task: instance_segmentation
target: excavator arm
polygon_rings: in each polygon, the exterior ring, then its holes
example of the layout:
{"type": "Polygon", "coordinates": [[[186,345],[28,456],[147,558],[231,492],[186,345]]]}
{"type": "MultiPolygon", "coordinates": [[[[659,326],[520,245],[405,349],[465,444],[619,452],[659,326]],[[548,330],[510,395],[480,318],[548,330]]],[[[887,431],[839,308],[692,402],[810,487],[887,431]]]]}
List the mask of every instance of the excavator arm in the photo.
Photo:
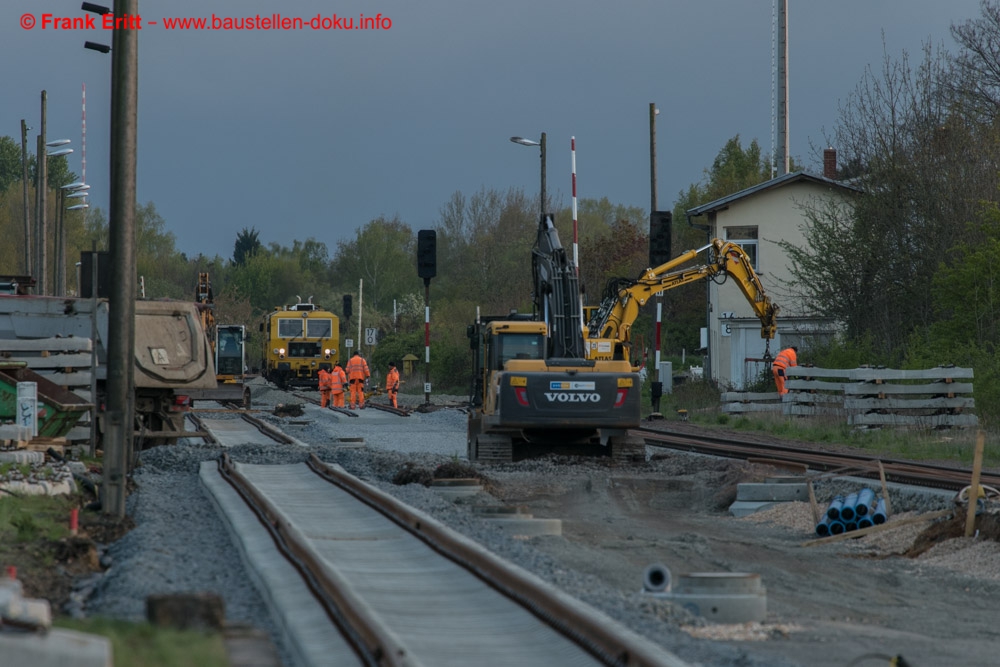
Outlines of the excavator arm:
{"type": "Polygon", "coordinates": [[[548,357],[583,359],[585,355],[583,334],[581,330],[582,310],[576,267],[561,244],[551,215],[547,214],[540,218],[536,243],[532,251],[535,308],[541,318],[549,327],[549,346],[548,357]]]}
{"type": "Polygon", "coordinates": [[[776,318],[779,308],[766,294],[747,254],[739,245],[714,238],[708,245],[688,251],[659,267],[648,269],[635,281],[620,279],[609,284],[601,304],[588,324],[588,338],[592,341],[599,339],[612,341],[626,348],[629,344],[631,328],[641,308],[653,296],[684,285],[705,280],[732,277],[761,322],[761,337],[769,340],[774,338],[776,330],[776,318]],[[712,249],[712,260],[700,267],[680,268],[706,249],[712,249]]]}
{"type": "Polygon", "coordinates": [[[208,338],[213,355],[214,355],[216,346],[216,323],[214,315],[214,298],[208,272],[200,272],[198,275],[198,283],[196,289],[196,301],[199,314],[204,329],[208,338]]]}

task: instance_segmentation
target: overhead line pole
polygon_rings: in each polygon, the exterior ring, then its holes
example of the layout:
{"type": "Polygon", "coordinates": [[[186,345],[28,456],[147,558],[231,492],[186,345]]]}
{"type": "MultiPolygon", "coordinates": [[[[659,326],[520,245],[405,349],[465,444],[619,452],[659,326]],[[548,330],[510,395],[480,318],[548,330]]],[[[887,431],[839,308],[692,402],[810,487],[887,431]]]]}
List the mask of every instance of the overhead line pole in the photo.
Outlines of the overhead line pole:
{"type": "Polygon", "coordinates": [[[105,451],[105,489],[104,512],[122,518],[125,513],[126,481],[132,449],[134,422],[134,369],[136,284],[135,229],[137,147],[137,30],[128,29],[125,17],[138,15],[137,0],[114,0],[116,24],[113,34],[112,61],[112,84],[110,228],[111,286],[109,301],[109,325],[107,385],[108,414],[110,423],[109,437],[105,451]]]}
{"type": "Polygon", "coordinates": [[[23,229],[24,237],[23,273],[27,276],[32,276],[32,237],[29,202],[28,184],[27,127],[26,121],[22,118],[21,123],[22,180],[23,229]]]}
{"type": "MultiPolygon", "coordinates": [[[[663,380],[660,376],[661,354],[661,329],[663,298],[662,292],[657,292],[656,298],[655,345],[653,383],[651,390],[651,407],[653,415],[660,414],[660,398],[662,394],[663,380]]],[[[656,141],[656,117],[658,113],[655,102],[649,105],[650,162],[650,189],[651,197],[650,222],[658,210],[657,184],[656,141]]]]}

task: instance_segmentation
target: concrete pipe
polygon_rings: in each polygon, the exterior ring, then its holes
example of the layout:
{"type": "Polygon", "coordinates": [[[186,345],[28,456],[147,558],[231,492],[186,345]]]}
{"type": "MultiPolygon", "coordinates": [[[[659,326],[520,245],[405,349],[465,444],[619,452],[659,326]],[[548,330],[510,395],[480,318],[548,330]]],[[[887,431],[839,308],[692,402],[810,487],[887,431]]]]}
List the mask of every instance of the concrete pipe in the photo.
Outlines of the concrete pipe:
{"type": "Polygon", "coordinates": [[[648,566],[644,572],[643,579],[643,588],[644,592],[659,593],[671,592],[671,574],[669,569],[663,564],[658,563],[648,566]]]}

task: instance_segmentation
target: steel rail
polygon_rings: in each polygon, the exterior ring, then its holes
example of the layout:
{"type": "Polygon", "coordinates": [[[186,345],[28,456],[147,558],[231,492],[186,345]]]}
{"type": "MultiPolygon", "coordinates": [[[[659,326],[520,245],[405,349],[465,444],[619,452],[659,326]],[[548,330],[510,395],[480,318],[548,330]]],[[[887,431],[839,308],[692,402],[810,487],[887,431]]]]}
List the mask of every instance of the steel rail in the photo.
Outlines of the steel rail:
{"type": "MultiPolygon", "coordinates": [[[[364,404],[366,408],[373,408],[401,416],[409,416],[412,411],[402,408],[395,408],[390,405],[368,401],[364,404]]],[[[330,409],[342,414],[352,417],[358,417],[357,412],[344,408],[331,406],[330,409]]],[[[298,393],[294,393],[293,395],[315,405],[320,405],[320,401],[315,398],[298,393]]]]}
{"type": "Polygon", "coordinates": [[[370,401],[366,403],[366,408],[373,408],[393,414],[406,417],[410,416],[410,411],[402,408],[397,408],[387,404],[377,403],[370,401]]]}
{"type": "Polygon", "coordinates": [[[219,472],[257,516],[272,538],[277,548],[291,565],[298,571],[318,602],[363,662],[373,666],[402,667],[409,664],[404,650],[383,628],[364,603],[351,594],[349,586],[333,571],[324,567],[308,547],[307,539],[281,518],[269,502],[237,469],[230,457],[224,452],[218,462],[219,472]]]}
{"type": "Polygon", "coordinates": [[[245,421],[256,427],[262,434],[282,444],[292,444],[296,441],[287,435],[279,429],[255,417],[246,413],[241,413],[241,418],[245,421]]]}
{"type": "MultiPolygon", "coordinates": [[[[354,417],[359,417],[357,413],[350,410],[345,407],[335,407],[331,405],[327,408],[345,416],[354,417]]],[[[321,406],[321,400],[295,392],[293,395],[314,405],[321,406]]]]}
{"type": "Polygon", "coordinates": [[[211,432],[206,427],[200,417],[188,411],[185,416],[193,422],[197,429],[197,431],[192,433],[192,437],[201,437],[209,444],[218,444],[217,440],[211,432]]]}
{"type": "MultiPolygon", "coordinates": [[[[907,484],[953,490],[959,490],[968,485],[972,475],[971,469],[953,467],[854,453],[823,452],[786,445],[758,443],[711,435],[697,435],[645,428],[639,428],[632,431],[643,438],[648,446],[667,448],[741,459],[762,458],[779,462],[804,464],[814,469],[828,472],[841,471],[846,474],[864,477],[878,477],[880,462],[883,466],[887,480],[907,484]]],[[[1000,483],[1000,474],[982,472],[981,484],[994,486],[1000,483]]]]}
{"type": "Polygon", "coordinates": [[[554,595],[533,576],[528,576],[474,542],[434,522],[427,522],[426,516],[392,497],[364,483],[336,467],[329,466],[312,453],[307,464],[314,472],[380,513],[425,543],[432,549],[475,575],[495,590],[519,604],[548,625],[606,665],[629,666],[665,665],[663,658],[633,644],[609,628],[577,601],[561,595],[554,595]]]}

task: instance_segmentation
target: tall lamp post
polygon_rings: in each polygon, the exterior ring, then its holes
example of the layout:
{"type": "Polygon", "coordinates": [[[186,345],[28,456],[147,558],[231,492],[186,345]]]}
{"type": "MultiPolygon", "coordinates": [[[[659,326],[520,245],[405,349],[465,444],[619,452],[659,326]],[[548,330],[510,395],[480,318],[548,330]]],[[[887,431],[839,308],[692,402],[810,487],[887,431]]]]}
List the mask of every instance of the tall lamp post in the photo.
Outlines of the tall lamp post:
{"type": "Polygon", "coordinates": [[[539,142],[532,140],[517,136],[511,137],[510,141],[521,145],[530,146],[540,146],[541,175],[540,202],[540,212],[543,217],[546,211],[546,133],[542,131],[539,142]]]}
{"type": "Polygon", "coordinates": [[[32,235],[29,209],[27,136],[28,128],[26,121],[22,118],[21,123],[22,174],[23,231],[24,239],[23,274],[27,276],[32,276],[33,253],[32,235]]]}
{"type": "MultiPolygon", "coordinates": [[[[86,201],[67,207],[65,205],[67,199],[77,199],[89,197],[89,186],[81,182],[76,182],[65,185],[60,188],[62,202],[58,208],[57,226],[55,238],[56,245],[55,249],[56,257],[55,263],[56,271],[54,276],[56,296],[65,296],[67,292],[65,211],[72,211],[88,209],[89,205],[86,201]]],[[[77,280],[76,292],[79,296],[79,280],[77,280]]]]}
{"type": "MultiPolygon", "coordinates": [[[[44,141],[44,150],[38,164],[40,170],[39,179],[41,209],[39,213],[37,222],[38,226],[36,237],[36,272],[38,276],[38,293],[44,295],[50,295],[55,292],[54,285],[58,269],[53,271],[53,283],[48,282],[48,270],[49,258],[47,252],[47,243],[49,235],[46,211],[46,204],[48,184],[48,158],[64,156],[74,152],[72,148],[57,148],[68,144],[72,141],[68,139],[62,139],[47,141],[42,137],[39,141],[40,145],[44,141]],[[49,152],[48,148],[56,148],[49,152]]],[[[57,196],[57,206],[62,207],[61,198],[57,196]]],[[[56,213],[58,223],[59,209],[56,213]]]]}

